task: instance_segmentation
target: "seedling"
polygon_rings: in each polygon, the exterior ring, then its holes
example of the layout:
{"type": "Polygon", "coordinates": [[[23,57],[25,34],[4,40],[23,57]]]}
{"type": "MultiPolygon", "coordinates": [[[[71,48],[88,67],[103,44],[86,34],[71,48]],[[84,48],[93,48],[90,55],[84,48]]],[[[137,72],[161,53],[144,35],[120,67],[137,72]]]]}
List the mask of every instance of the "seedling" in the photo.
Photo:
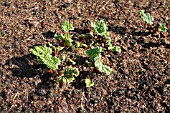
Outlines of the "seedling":
{"type": "Polygon", "coordinates": [[[68,21],[64,20],[64,22],[62,24],[62,30],[65,32],[67,32],[71,30],[74,30],[74,26],[73,28],[72,23],[71,25],[68,21]]]}
{"type": "MultiPolygon", "coordinates": [[[[75,79],[79,74],[80,73],[75,61],[73,61],[77,58],[79,58],[82,56],[76,55],[72,58],[71,56],[69,59],[69,53],[66,55],[58,55],[59,51],[61,51],[65,46],[71,47],[73,45],[72,42],[73,42],[72,37],[74,35],[69,34],[69,30],[74,30],[74,27],[67,21],[65,19],[61,26],[64,33],[59,35],[55,34],[53,38],[59,39],[61,40],[64,46],[64,47],[60,46],[57,47],[51,44],[50,43],[48,48],[46,45],[40,46],[35,46],[34,48],[30,49],[30,52],[36,56],[39,62],[41,62],[46,65],[46,67],[50,70],[48,71],[51,75],[56,77],[57,82],[63,82],[67,84],[68,84],[74,81],[75,79]],[[74,66],[76,67],[71,67],[74,66]]],[[[93,39],[98,36],[103,37],[104,41],[105,41],[107,46],[107,50],[109,50],[115,52],[121,52],[121,51],[120,47],[116,46],[112,46],[110,37],[108,37],[109,33],[107,32],[108,28],[102,19],[96,23],[91,22],[91,25],[94,29],[97,34],[97,36],[94,36],[92,31],[89,35],[85,34],[81,35],[87,40],[83,39],[82,43],[80,42],[74,42],[75,45],[74,45],[73,49],[77,49],[83,46],[85,49],[89,49],[85,52],[89,57],[89,59],[85,61],[87,67],[94,67],[94,70],[97,70],[97,72],[101,72],[107,74],[105,75],[110,75],[112,72],[112,68],[108,66],[103,64],[102,59],[102,54],[100,54],[106,50],[106,49],[99,46],[97,47],[93,47],[94,44],[96,44],[93,39]],[[88,41],[89,38],[93,38],[89,40],[88,41]]],[[[94,86],[94,82],[92,81],[91,80],[89,75],[87,75],[85,81],[86,87],[89,87],[94,86]]]]}
{"type": "Polygon", "coordinates": [[[111,38],[109,37],[107,37],[106,40],[106,45],[108,46],[108,50],[113,51],[111,52],[116,52],[121,53],[121,48],[118,46],[112,46],[111,42],[111,38]]]}
{"type": "Polygon", "coordinates": [[[141,19],[147,23],[147,24],[152,25],[154,20],[154,16],[153,18],[149,13],[145,13],[145,11],[143,10],[139,10],[139,12],[141,15],[141,19]]]}
{"type": "MultiPolygon", "coordinates": [[[[101,47],[94,47],[92,46],[90,50],[87,50],[86,54],[87,52],[87,55],[91,58],[88,58],[92,61],[94,61],[94,65],[99,71],[108,74],[106,75],[110,75],[112,71],[112,70],[109,66],[103,65],[101,58],[101,52],[102,52],[105,50],[101,47]]],[[[88,63],[89,65],[89,62],[88,63]]]]}
{"type": "Polygon", "coordinates": [[[71,47],[72,45],[73,40],[72,39],[72,35],[71,35],[67,33],[71,30],[74,30],[74,26],[73,28],[72,23],[71,25],[68,21],[64,20],[64,22],[62,24],[62,29],[65,33],[66,31],[66,34],[62,34],[58,35],[56,34],[55,33],[54,38],[58,39],[58,38],[62,40],[64,42],[64,46],[67,45],[65,46],[71,47]]]}
{"type": "Polygon", "coordinates": [[[87,88],[93,86],[94,86],[94,82],[92,81],[91,80],[89,76],[88,77],[87,76],[85,80],[86,86],[87,88]]]}
{"type": "Polygon", "coordinates": [[[86,52],[87,54],[90,58],[90,60],[94,61],[98,59],[101,59],[101,52],[105,51],[104,50],[102,47],[94,47],[92,46],[89,51],[88,49],[86,52]]]}
{"type": "Polygon", "coordinates": [[[99,20],[101,21],[98,21],[97,25],[93,22],[91,22],[91,25],[94,29],[96,33],[97,31],[97,34],[103,37],[106,37],[110,34],[107,32],[108,28],[104,21],[103,20],[99,20]]]}
{"type": "Polygon", "coordinates": [[[73,40],[72,39],[72,35],[68,34],[60,34],[62,35],[58,35],[54,37],[58,39],[59,38],[63,41],[66,46],[71,47],[72,45],[73,40]]]}
{"type": "Polygon", "coordinates": [[[150,33],[152,30],[152,33],[156,33],[158,31],[163,32],[167,32],[168,28],[166,27],[164,23],[160,24],[158,28],[158,26],[150,26],[153,24],[154,18],[155,17],[152,17],[149,13],[145,13],[144,10],[139,10],[139,12],[141,15],[141,19],[146,22],[147,26],[147,28],[149,31],[150,33]]]}
{"type": "Polygon", "coordinates": [[[62,72],[62,74],[58,79],[57,81],[59,82],[63,81],[64,83],[68,84],[74,81],[72,80],[75,80],[75,76],[76,78],[79,74],[79,72],[78,68],[68,67],[70,68],[65,68],[62,72]]]}
{"type": "Polygon", "coordinates": [[[160,23],[160,25],[158,29],[158,31],[167,32],[168,29],[164,23],[160,23]]]}

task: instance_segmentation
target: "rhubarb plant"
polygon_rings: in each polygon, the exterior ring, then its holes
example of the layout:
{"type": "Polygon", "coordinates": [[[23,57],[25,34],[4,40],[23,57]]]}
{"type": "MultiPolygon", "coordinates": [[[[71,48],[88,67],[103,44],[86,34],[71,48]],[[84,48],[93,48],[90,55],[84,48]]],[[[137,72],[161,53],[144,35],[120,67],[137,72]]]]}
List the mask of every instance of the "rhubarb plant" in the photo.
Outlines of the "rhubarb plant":
{"type": "Polygon", "coordinates": [[[104,52],[104,49],[101,47],[94,47],[92,46],[89,51],[88,49],[86,52],[88,56],[89,56],[91,61],[94,61],[98,59],[101,59],[101,52],[104,52]]]}
{"type": "Polygon", "coordinates": [[[167,32],[168,28],[166,27],[165,23],[160,23],[160,25],[158,29],[159,31],[163,32],[167,32]]]}
{"type": "Polygon", "coordinates": [[[110,37],[106,37],[106,45],[108,46],[108,50],[113,51],[111,52],[116,52],[121,53],[121,48],[118,46],[113,46],[111,43],[111,38],[110,37]]]}
{"type": "Polygon", "coordinates": [[[97,25],[95,22],[91,22],[91,25],[94,29],[96,33],[97,31],[97,34],[103,37],[106,37],[110,34],[107,32],[108,28],[104,21],[102,20],[101,20],[97,22],[97,25]]]}
{"type": "Polygon", "coordinates": [[[72,45],[73,40],[72,39],[72,34],[71,36],[68,32],[71,30],[75,30],[74,29],[73,25],[68,22],[69,21],[64,20],[64,22],[62,24],[62,30],[67,34],[62,34],[58,35],[56,34],[55,33],[54,38],[59,39],[61,39],[64,43],[66,46],[71,47],[72,45]]]}
{"type": "Polygon", "coordinates": [[[66,68],[62,70],[62,74],[57,80],[58,82],[62,82],[61,81],[67,84],[72,83],[70,82],[74,82],[72,81],[76,79],[74,78],[78,76],[80,72],[79,72],[78,68],[73,67],[69,67],[67,68],[66,68]]]}
{"type": "Polygon", "coordinates": [[[139,10],[139,14],[141,15],[141,19],[146,22],[147,26],[147,27],[149,30],[149,31],[153,30],[153,34],[154,33],[158,31],[163,32],[167,32],[168,28],[166,27],[164,23],[160,23],[159,26],[151,26],[153,23],[154,19],[155,18],[148,13],[145,13],[144,10],[139,10]]]}
{"type": "Polygon", "coordinates": [[[143,10],[139,10],[139,12],[141,15],[141,19],[147,23],[147,24],[152,25],[154,20],[154,16],[153,18],[149,13],[145,13],[145,11],[143,10]]]}
{"type": "Polygon", "coordinates": [[[73,25],[68,22],[69,21],[64,20],[64,22],[62,24],[62,30],[65,32],[69,32],[70,30],[74,30],[74,29],[73,25]]]}
{"type": "Polygon", "coordinates": [[[93,61],[94,61],[94,65],[99,71],[108,74],[106,75],[110,75],[112,71],[112,70],[109,66],[105,65],[103,65],[101,58],[101,52],[104,52],[104,49],[101,47],[94,47],[92,46],[89,51],[88,49],[86,52],[89,57],[90,60],[93,61]]]}

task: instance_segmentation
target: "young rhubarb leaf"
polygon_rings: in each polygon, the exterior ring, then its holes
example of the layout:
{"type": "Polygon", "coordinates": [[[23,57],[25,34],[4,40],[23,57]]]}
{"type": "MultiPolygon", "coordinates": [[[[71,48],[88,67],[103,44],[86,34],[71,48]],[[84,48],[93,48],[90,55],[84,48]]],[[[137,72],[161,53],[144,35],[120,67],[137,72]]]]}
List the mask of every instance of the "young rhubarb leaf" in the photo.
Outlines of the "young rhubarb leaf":
{"type": "Polygon", "coordinates": [[[76,78],[79,74],[79,72],[78,68],[68,67],[70,68],[65,68],[63,71],[63,75],[58,78],[59,83],[61,80],[65,83],[68,84],[74,81],[72,80],[75,80],[75,76],[76,78]]]}
{"type": "Polygon", "coordinates": [[[99,20],[101,21],[98,21],[97,25],[93,22],[91,22],[91,25],[94,29],[96,33],[97,31],[97,34],[101,36],[106,37],[110,34],[107,32],[108,28],[104,21],[103,20],[99,20]]]}
{"type": "Polygon", "coordinates": [[[105,75],[110,75],[112,71],[112,70],[109,66],[105,65],[103,65],[102,68],[102,70],[99,70],[102,72],[107,74],[105,75]]]}
{"type": "Polygon", "coordinates": [[[65,44],[69,47],[73,46],[72,45],[73,40],[72,39],[72,35],[68,34],[59,34],[61,35],[56,35],[55,38],[57,39],[61,39],[64,43],[65,44]]]}
{"type": "Polygon", "coordinates": [[[62,24],[62,28],[64,32],[67,32],[71,30],[74,30],[74,26],[73,28],[72,23],[71,25],[68,21],[64,20],[64,22],[62,24]]]}
{"type": "Polygon", "coordinates": [[[104,49],[101,47],[93,47],[93,46],[89,49],[91,50],[87,50],[86,53],[90,58],[90,60],[94,61],[101,58],[101,51],[102,53],[104,49]]]}
{"type": "Polygon", "coordinates": [[[152,25],[154,20],[154,16],[153,18],[149,13],[145,13],[144,10],[139,10],[139,14],[141,14],[141,19],[147,23],[148,24],[152,25]]]}
{"type": "Polygon", "coordinates": [[[109,49],[107,50],[111,50],[112,52],[116,52],[121,53],[121,48],[118,46],[112,46],[107,48],[109,49]]]}
{"type": "Polygon", "coordinates": [[[30,52],[37,57],[38,61],[42,62],[43,63],[50,69],[54,70],[58,69],[58,65],[60,65],[60,59],[55,56],[52,56],[52,48],[48,47],[45,45],[41,46],[35,46],[35,47],[30,49],[30,52]]]}
{"type": "Polygon", "coordinates": [[[104,66],[101,60],[96,60],[95,62],[95,66],[99,71],[107,74],[108,75],[110,75],[112,71],[112,70],[109,66],[105,65],[104,66]]]}
{"type": "Polygon", "coordinates": [[[97,67],[98,70],[101,71],[102,71],[103,65],[102,61],[100,59],[96,60],[95,60],[94,64],[96,68],[97,67]]]}
{"type": "Polygon", "coordinates": [[[158,29],[158,30],[163,32],[167,32],[168,28],[166,27],[165,23],[160,23],[160,25],[158,29]]]}
{"type": "Polygon", "coordinates": [[[93,86],[94,86],[94,81],[93,83],[89,77],[86,77],[85,82],[87,88],[93,86]]]}

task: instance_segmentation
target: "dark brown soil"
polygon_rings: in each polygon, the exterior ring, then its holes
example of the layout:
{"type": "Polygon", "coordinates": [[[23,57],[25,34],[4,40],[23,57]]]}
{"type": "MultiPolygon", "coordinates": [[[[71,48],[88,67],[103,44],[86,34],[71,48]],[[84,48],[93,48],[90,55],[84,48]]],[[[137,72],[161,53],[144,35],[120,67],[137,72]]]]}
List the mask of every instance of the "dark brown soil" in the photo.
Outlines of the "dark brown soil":
{"type": "Polygon", "coordinates": [[[163,33],[163,36],[158,33],[152,34],[148,33],[145,24],[141,19],[138,10],[143,9],[155,18],[154,24],[161,22],[165,23],[170,30],[170,22],[168,19],[170,16],[170,2],[167,0],[135,0],[131,1],[115,0],[41,0],[1,0],[0,3],[0,82],[0,112],[4,113],[8,112],[15,113],[25,112],[26,113],[50,112],[63,113],[89,113],[93,112],[100,113],[159,113],[170,113],[170,31],[163,33]],[[107,23],[112,40],[112,44],[120,46],[123,51],[119,54],[110,54],[110,57],[103,58],[112,64],[113,72],[110,76],[103,75],[102,76],[91,71],[82,70],[80,75],[84,76],[88,75],[93,76],[94,86],[89,88],[85,88],[84,80],[79,78],[73,83],[61,86],[50,79],[46,72],[44,65],[37,63],[35,57],[30,54],[29,49],[36,45],[41,45],[46,44],[49,42],[55,45],[60,45],[59,41],[53,38],[54,33],[58,34],[62,32],[61,25],[64,19],[69,20],[77,30],[73,31],[75,35],[79,35],[85,32],[87,29],[92,30],[90,26],[90,21],[103,19],[107,23]]]}

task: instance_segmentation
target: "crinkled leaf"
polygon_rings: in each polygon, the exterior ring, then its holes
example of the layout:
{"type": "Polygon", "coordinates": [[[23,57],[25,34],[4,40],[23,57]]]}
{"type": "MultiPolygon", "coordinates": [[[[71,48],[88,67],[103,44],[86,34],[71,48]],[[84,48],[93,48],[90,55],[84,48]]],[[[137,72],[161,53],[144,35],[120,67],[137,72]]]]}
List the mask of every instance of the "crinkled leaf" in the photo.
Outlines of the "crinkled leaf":
{"type": "Polygon", "coordinates": [[[158,29],[158,30],[163,32],[167,32],[168,28],[166,27],[165,23],[161,23],[158,29]]]}
{"type": "Polygon", "coordinates": [[[51,56],[43,56],[45,57],[40,57],[40,58],[45,65],[50,69],[54,70],[58,69],[58,65],[60,65],[60,59],[55,56],[49,57],[51,56]]]}
{"type": "Polygon", "coordinates": [[[154,19],[149,13],[145,13],[144,10],[139,10],[139,12],[141,15],[141,19],[146,22],[146,23],[151,25],[152,24],[153,24],[154,19]]]}
{"type": "Polygon", "coordinates": [[[38,57],[48,54],[48,55],[52,54],[52,49],[50,48],[45,45],[41,46],[35,46],[35,47],[30,49],[30,52],[38,57]]]}
{"type": "Polygon", "coordinates": [[[62,81],[61,80],[65,83],[69,83],[68,84],[74,81],[72,80],[76,80],[75,79],[74,75],[75,76],[77,77],[79,75],[79,71],[78,68],[67,68],[63,70],[63,75],[58,78],[58,81],[62,81]]]}
{"type": "Polygon", "coordinates": [[[91,80],[89,77],[86,77],[85,81],[86,87],[89,87],[94,86],[94,82],[92,81],[91,80]]]}
{"type": "Polygon", "coordinates": [[[64,22],[62,24],[62,28],[64,32],[67,32],[71,30],[74,30],[74,26],[73,28],[72,23],[71,25],[68,21],[64,20],[64,22]]]}
{"type": "Polygon", "coordinates": [[[73,43],[72,36],[73,35],[67,34],[63,34],[65,35],[61,34],[61,40],[63,40],[66,45],[70,47],[71,45],[72,47],[72,41],[73,43]]]}
{"type": "Polygon", "coordinates": [[[103,65],[102,68],[101,72],[106,73],[108,75],[110,75],[112,71],[112,70],[109,66],[105,65],[103,65]]]}
{"type": "Polygon", "coordinates": [[[52,48],[48,47],[45,45],[41,46],[35,46],[35,47],[30,49],[30,52],[36,56],[38,60],[39,61],[45,64],[48,68],[53,70],[58,69],[58,65],[60,65],[60,59],[54,56],[52,56],[52,48]]]}
{"type": "Polygon", "coordinates": [[[90,58],[90,60],[94,61],[101,58],[101,52],[103,52],[103,48],[101,47],[93,47],[93,46],[89,49],[91,50],[87,50],[86,53],[90,58]]]}
{"type": "Polygon", "coordinates": [[[96,60],[94,63],[95,67],[97,67],[99,71],[102,71],[103,64],[101,60],[96,60]]]}
{"type": "Polygon", "coordinates": [[[107,33],[108,28],[104,21],[102,20],[98,21],[97,25],[96,26],[94,22],[91,22],[91,26],[94,28],[95,32],[97,32],[98,35],[103,36],[105,37],[109,35],[108,31],[107,33]]]}
{"type": "Polygon", "coordinates": [[[112,52],[116,52],[121,53],[121,48],[118,46],[112,46],[107,48],[109,49],[107,50],[111,50],[112,52]]]}
{"type": "Polygon", "coordinates": [[[109,66],[105,65],[104,66],[101,60],[96,60],[95,62],[95,66],[99,71],[107,74],[108,75],[110,75],[112,71],[112,70],[109,66]]]}

